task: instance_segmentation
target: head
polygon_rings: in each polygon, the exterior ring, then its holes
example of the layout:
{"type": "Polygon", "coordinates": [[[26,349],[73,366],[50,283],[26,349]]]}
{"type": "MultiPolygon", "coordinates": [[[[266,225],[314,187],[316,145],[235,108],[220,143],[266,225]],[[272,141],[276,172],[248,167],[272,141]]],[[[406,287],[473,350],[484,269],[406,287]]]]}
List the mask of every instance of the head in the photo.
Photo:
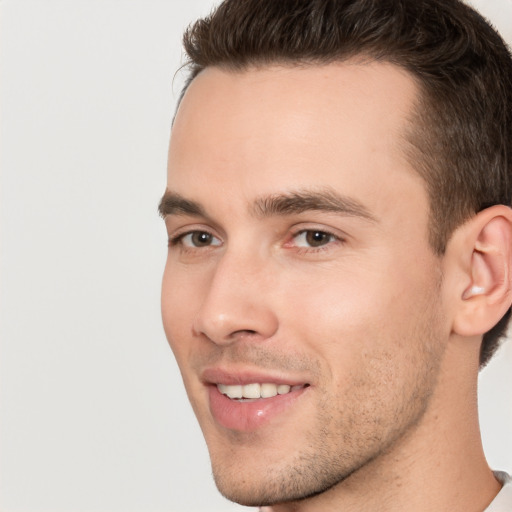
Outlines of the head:
{"type": "Polygon", "coordinates": [[[475,330],[461,304],[484,291],[507,288],[508,275],[492,257],[496,239],[508,231],[511,192],[512,62],[500,37],[473,11],[456,0],[227,0],[208,18],[195,23],[185,34],[185,47],[190,58],[190,75],[171,135],[168,191],[161,204],[171,239],[163,292],[164,325],[184,377],[185,384],[209,446],[218,487],[230,498],[251,505],[303,499],[324,492],[376,463],[426,421],[452,354],[449,344],[455,335],[483,339],[478,363],[485,364],[493,352],[510,314],[509,294],[475,330]],[[456,255],[469,245],[475,248],[465,260],[456,255]]]}

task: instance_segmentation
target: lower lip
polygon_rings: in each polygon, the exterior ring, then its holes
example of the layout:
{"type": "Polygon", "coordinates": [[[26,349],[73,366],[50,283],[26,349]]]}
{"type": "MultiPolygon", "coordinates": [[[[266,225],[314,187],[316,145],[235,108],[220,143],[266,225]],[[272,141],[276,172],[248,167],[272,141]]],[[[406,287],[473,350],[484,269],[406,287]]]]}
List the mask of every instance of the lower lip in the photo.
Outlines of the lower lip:
{"type": "Polygon", "coordinates": [[[304,393],[307,387],[281,395],[277,395],[273,397],[261,399],[240,401],[231,399],[221,393],[215,385],[209,385],[209,396],[210,410],[215,420],[222,426],[228,429],[232,430],[249,432],[257,429],[285,411],[304,393]]]}

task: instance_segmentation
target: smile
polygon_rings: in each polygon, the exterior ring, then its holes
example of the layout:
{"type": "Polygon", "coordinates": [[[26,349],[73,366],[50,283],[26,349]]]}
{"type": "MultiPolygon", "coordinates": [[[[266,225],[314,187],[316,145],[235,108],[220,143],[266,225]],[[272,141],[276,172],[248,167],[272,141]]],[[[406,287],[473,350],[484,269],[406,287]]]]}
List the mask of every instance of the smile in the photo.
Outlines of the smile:
{"type": "Polygon", "coordinates": [[[295,385],[268,383],[250,383],[243,385],[235,385],[217,384],[217,388],[220,393],[231,399],[244,400],[271,398],[280,395],[285,395],[291,392],[303,389],[307,385],[295,385]]]}
{"type": "Polygon", "coordinates": [[[266,382],[261,383],[249,381],[245,384],[224,384],[218,383],[208,385],[209,408],[213,418],[219,425],[227,429],[242,432],[254,431],[275,420],[286,412],[294,409],[294,404],[298,403],[310,388],[310,384],[290,384],[266,382]]]}

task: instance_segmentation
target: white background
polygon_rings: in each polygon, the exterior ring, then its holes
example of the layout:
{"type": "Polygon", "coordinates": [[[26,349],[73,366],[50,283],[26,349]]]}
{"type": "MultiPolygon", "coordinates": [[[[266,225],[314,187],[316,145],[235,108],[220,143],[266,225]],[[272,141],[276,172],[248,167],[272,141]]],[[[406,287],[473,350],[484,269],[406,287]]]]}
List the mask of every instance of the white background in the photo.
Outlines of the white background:
{"type": "MultiPolygon", "coordinates": [[[[181,80],[172,78],[181,61],[181,31],[192,19],[209,11],[212,0],[0,0],[1,73],[0,276],[0,511],[7,512],[127,512],[243,510],[220,497],[213,486],[205,445],[183,391],[179,375],[161,328],[159,309],[160,280],[166,253],[166,235],[155,209],[165,186],[166,154],[171,120],[181,80]]],[[[491,466],[512,472],[512,343],[507,343],[481,377],[481,408],[484,440],[491,466]]],[[[480,0],[481,4],[510,42],[512,38],[512,0],[480,0]]]]}

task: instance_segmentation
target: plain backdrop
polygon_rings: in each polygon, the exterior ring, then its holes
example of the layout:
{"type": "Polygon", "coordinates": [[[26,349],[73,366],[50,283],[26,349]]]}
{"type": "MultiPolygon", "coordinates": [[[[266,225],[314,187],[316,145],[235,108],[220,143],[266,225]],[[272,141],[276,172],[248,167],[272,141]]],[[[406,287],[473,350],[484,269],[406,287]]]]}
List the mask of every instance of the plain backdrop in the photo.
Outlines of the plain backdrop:
{"type": "MultiPolygon", "coordinates": [[[[213,485],[205,444],[187,401],[178,372],[161,327],[159,304],[160,281],[166,253],[166,234],[155,208],[165,186],[167,144],[175,102],[182,82],[181,74],[174,76],[181,63],[181,32],[190,21],[211,9],[211,0],[4,0],[0,2],[1,113],[0,244],[0,511],[5,512],[170,512],[246,510],[222,499],[213,485]]],[[[481,376],[480,391],[483,436],[491,467],[512,471],[512,343],[507,343],[481,376]]],[[[493,19],[509,43],[512,39],[512,0],[482,0],[474,3],[493,19]]]]}

